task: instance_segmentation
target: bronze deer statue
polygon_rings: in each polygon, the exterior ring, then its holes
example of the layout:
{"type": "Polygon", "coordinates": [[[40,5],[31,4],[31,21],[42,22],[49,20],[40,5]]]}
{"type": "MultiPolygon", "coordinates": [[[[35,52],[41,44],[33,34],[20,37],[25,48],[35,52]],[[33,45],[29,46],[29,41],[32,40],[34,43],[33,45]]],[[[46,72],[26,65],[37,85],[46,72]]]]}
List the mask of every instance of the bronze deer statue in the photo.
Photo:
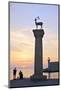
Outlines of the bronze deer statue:
{"type": "MultiPolygon", "coordinates": [[[[42,29],[43,22],[37,22],[37,19],[35,17],[35,24],[37,29],[39,25],[40,26],[41,26],[42,29]]],[[[39,17],[38,16],[38,18],[39,18],[39,17]]]]}

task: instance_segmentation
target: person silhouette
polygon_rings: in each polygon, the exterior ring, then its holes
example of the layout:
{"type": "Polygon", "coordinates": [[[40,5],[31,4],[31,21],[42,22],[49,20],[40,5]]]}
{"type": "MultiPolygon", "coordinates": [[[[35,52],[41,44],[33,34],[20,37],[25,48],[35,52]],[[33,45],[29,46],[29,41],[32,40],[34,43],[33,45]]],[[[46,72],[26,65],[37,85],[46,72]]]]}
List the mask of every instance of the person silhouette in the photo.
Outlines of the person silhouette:
{"type": "Polygon", "coordinates": [[[15,81],[16,77],[16,71],[17,73],[16,66],[13,70],[13,78],[15,81]]]}
{"type": "Polygon", "coordinates": [[[19,72],[19,79],[23,79],[23,74],[21,70],[19,72]]]}

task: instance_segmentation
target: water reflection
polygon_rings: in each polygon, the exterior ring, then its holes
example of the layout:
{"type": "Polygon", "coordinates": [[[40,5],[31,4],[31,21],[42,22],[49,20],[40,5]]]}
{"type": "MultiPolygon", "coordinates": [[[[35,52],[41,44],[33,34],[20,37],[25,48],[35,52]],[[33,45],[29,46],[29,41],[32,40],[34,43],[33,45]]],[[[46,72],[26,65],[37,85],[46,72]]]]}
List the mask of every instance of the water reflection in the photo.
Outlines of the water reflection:
{"type": "MultiPolygon", "coordinates": [[[[50,73],[50,80],[51,79],[58,79],[58,72],[53,72],[55,73],[50,73]]],[[[43,73],[43,75],[47,75],[47,80],[49,78],[49,74],[48,76],[49,73],[43,73]]]]}

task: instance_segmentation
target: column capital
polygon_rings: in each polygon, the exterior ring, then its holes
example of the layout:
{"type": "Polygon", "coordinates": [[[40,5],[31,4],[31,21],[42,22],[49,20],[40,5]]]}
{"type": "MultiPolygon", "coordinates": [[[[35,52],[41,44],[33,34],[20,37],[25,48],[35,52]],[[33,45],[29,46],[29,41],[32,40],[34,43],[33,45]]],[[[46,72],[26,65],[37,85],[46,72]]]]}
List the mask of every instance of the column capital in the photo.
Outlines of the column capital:
{"type": "Polygon", "coordinates": [[[42,29],[33,29],[34,36],[37,38],[37,37],[40,38],[38,37],[43,37],[44,33],[44,30],[42,29]]]}

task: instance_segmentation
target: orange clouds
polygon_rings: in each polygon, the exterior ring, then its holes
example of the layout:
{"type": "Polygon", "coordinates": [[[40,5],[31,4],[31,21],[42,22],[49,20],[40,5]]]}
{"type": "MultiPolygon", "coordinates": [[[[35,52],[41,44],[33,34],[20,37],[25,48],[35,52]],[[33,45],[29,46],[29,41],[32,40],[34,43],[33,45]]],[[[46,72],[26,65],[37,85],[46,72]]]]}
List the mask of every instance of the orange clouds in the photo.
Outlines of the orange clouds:
{"type": "Polygon", "coordinates": [[[29,39],[26,34],[24,37],[24,34],[18,31],[12,31],[10,35],[11,35],[11,40],[10,38],[11,43],[11,47],[10,51],[11,49],[10,54],[10,60],[12,64],[22,65],[23,67],[30,66],[28,65],[33,64],[33,59],[34,61],[33,56],[34,56],[33,53],[34,55],[33,50],[34,50],[33,47],[33,43],[30,41],[32,41],[30,37],[29,39]]]}
{"type": "MultiPolygon", "coordinates": [[[[24,29],[20,30],[16,30],[14,31],[15,30],[11,31],[10,36],[11,36],[10,39],[10,43],[11,41],[10,45],[11,43],[10,48],[10,53],[11,55],[10,56],[11,60],[10,58],[11,63],[15,64],[20,65],[26,66],[34,63],[34,50],[35,44],[34,46],[35,40],[35,39],[32,31],[28,31],[28,29],[24,29]]],[[[44,64],[47,64],[48,61],[47,58],[50,57],[52,62],[53,61],[54,61],[58,59],[58,42],[57,35],[55,34],[50,30],[51,31],[46,31],[44,36],[43,39],[43,60],[44,64]]]]}
{"type": "Polygon", "coordinates": [[[51,31],[46,31],[45,35],[43,41],[44,39],[43,44],[43,51],[44,63],[47,63],[49,61],[47,60],[49,56],[51,59],[51,61],[55,61],[58,60],[58,33],[56,34],[50,30],[51,31]]]}

